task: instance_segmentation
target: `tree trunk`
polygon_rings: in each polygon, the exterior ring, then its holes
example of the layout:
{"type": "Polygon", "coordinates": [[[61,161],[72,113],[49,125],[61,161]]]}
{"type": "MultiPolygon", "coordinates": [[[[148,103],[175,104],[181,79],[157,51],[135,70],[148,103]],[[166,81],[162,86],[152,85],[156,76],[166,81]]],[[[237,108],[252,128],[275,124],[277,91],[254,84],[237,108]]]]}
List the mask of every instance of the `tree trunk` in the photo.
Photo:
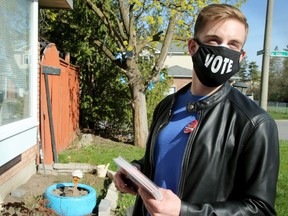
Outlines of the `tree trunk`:
{"type": "Polygon", "coordinates": [[[130,89],[132,89],[132,99],[133,99],[132,103],[133,117],[134,137],[134,145],[140,147],[146,147],[146,143],[148,134],[148,124],[147,115],[146,98],[145,93],[144,93],[136,86],[134,86],[130,89]]]}

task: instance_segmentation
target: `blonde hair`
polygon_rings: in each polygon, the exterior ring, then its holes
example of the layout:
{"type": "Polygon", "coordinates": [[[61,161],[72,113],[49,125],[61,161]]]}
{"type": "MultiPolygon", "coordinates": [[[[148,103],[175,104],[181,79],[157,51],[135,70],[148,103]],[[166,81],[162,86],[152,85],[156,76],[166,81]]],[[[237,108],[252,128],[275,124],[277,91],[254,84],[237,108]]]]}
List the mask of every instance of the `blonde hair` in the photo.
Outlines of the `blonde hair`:
{"type": "Polygon", "coordinates": [[[194,27],[194,37],[197,37],[197,35],[207,23],[207,22],[212,21],[218,21],[218,22],[229,19],[235,19],[239,21],[245,25],[245,31],[246,29],[245,36],[245,40],[246,40],[248,33],[249,26],[248,25],[247,20],[244,14],[237,8],[231,5],[225,4],[210,4],[202,9],[199,13],[194,27]]]}

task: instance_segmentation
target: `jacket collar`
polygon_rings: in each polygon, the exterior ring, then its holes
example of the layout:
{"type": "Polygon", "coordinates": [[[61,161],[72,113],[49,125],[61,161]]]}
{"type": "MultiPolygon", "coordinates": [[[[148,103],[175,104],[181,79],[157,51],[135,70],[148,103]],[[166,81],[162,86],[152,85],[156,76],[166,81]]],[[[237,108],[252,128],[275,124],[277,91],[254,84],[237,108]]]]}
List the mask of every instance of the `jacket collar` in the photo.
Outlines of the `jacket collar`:
{"type": "MultiPolygon", "coordinates": [[[[219,103],[221,101],[227,96],[231,89],[232,88],[229,82],[225,82],[216,92],[204,99],[190,104],[191,105],[191,109],[189,111],[193,112],[205,109],[214,105],[215,104],[219,103]]],[[[191,88],[192,82],[191,82],[182,88],[177,92],[176,91],[175,97],[177,97],[181,94],[183,94],[191,88]]]]}

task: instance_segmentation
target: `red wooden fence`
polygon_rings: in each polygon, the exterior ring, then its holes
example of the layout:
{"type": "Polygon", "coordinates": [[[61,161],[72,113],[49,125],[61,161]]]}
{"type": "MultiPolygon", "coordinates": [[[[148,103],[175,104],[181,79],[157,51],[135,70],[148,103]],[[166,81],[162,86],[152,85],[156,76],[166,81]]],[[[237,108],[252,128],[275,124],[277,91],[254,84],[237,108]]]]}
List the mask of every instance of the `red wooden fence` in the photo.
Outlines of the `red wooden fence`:
{"type": "Polygon", "coordinates": [[[44,156],[44,163],[49,164],[56,162],[55,153],[58,154],[69,146],[74,140],[76,138],[79,127],[79,82],[78,77],[80,69],[70,64],[69,55],[64,59],[59,58],[59,53],[55,45],[51,43],[45,49],[42,56],[40,68],[40,114],[39,112],[40,120],[41,139],[44,156]],[[48,74],[45,72],[47,68],[55,71],[59,71],[60,75],[48,74]],[[47,99],[47,80],[49,84],[48,88],[49,90],[50,98],[47,99]],[[50,122],[49,110],[52,114],[51,117],[52,121],[50,122]],[[50,110],[48,109],[49,99],[51,104],[50,110]],[[47,74],[47,78],[46,83],[44,72],[47,74]],[[51,129],[51,124],[54,127],[51,129]]]}

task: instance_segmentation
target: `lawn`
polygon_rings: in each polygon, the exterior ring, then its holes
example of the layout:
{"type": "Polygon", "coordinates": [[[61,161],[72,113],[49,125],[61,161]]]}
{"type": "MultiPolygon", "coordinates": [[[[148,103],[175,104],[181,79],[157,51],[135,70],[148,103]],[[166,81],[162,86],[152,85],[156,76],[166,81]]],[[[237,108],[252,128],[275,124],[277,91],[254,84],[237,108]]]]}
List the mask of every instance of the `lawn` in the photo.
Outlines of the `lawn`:
{"type": "Polygon", "coordinates": [[[271,115],[273,119],[278,120],[287,120],[288,118],[288,113],[281,113],[277,112],[269,111],[270,116],[271,115]]]}
{"type": "MultiPolygon", "coordinates": [[[[93,143],[98,143],[93,145],[88,146],[80,150],[75,151],[75,149],[69,149],[63,152],[59,156],[59,160],[61,163],[70,162],[88,163],[96,165],[110,163],[109,169],[116,171],[117,168],[113,161],[113,158],[121,156],[127,159],[128,161],[141,158],[144,154],[144,149],[138,148],[134,146],[121,143],[113,142],[109,140],[105,140],[95,136],[93,143]]],[[[280,141],[280,167],[279,178],[277,188],[276,209],[279,216],[287,216],[288,210],[288,145],[288,141],[280,141]]],[[[119,215],[124,215],[123,213],[127,208],[133,204],[135,197],[130,195],[124,195],[120,197],[119,204],[119,208],[116,214],[119,215]]]]}
{"type": "Polygon", "coordinates": [[[288,214],[288,141],[281,141],[280,144],[280,170],[278,180],[277,189],[276,208],[278,215],[279,216],[287,216],[288,214]]]}

